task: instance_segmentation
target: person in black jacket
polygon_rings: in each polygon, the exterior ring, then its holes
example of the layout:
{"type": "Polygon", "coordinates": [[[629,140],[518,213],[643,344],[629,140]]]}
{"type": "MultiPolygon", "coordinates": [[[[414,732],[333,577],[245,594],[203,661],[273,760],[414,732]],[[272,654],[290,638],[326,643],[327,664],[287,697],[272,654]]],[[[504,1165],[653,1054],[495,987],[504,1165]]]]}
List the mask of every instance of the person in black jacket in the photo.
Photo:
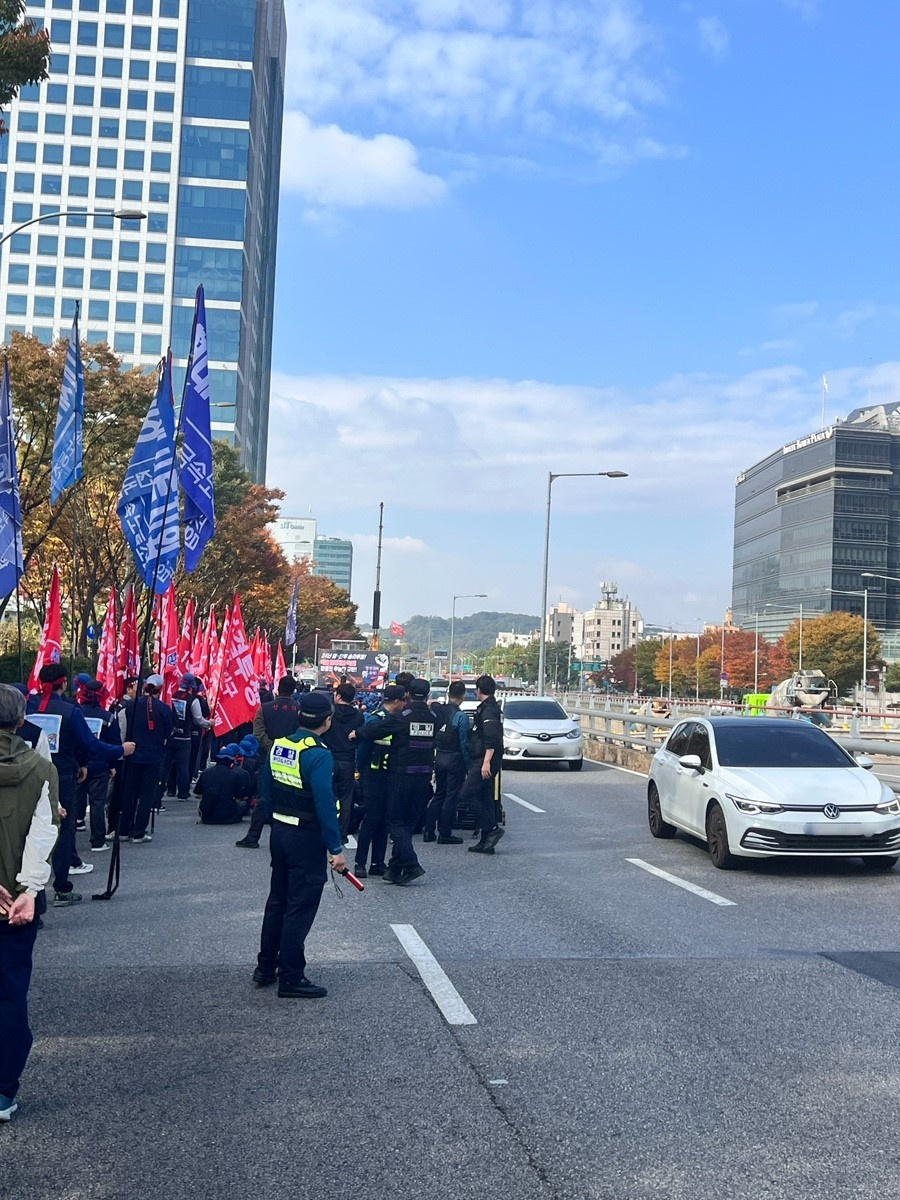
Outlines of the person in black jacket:
{"type": "Polygon", "coordinates": [[[174,722],[171,708],[159,698],[164,685],[163,677],[157,674],[146,679],[143,696],[125,703],[125,724],[137,747],[125,775],[122,810],[119,816],[120,835],[137,844],[150,842],[153,836],[146,832],[151,810],[158,800],[166,747],[172,735],[174,722]]]}
{"type": "Polygon", "coordinates": [[[465,781],[459,795],[459,803],[470,803],[475,809],[479,819],[480,841],[468,849],[471,853],[494,854],[495,848],[505,831],[498,823],[500,788],[500,774],[503,752],[503,730],[501,709],[495,697],[496,683],[490,675],[482,675],[475,682],[476,694],[480,702],[473,718],[473,727],[467,739],[467,751],[470,764],[465,781]]]}
{"type": "Polygon", "coordinates": [[[339,804],[339,818],[342,838],[346,842],[349,831],[356,788],[356,746],[349,738],[351,732],[359,729],[364,723],[365,717],[354,705],[356,690],[353,684],[343,682],[335,689],[333,718],[329,729],[321,737],[327,748],[331,750],[334,760],[333,788],[339,804]]]}
{"type": "Polygon", "coordinates": [[[388,769],[389,788],[388,827],[392,842],[392,855],[383,878],[384,882],[405,886],[424,875],[412,843],[413,830],[431,795],[431,779],[434,767],[436,717],[427,703],[429,684],[425,679],[413,679],[408,688],[409,699],[405,708],[395,716],[388,716],[382,721],[371,721],[351,733],[351,740],[376,741],[390,735],[392,740],[388,769]]]}
{"type": "Polygon", "coordinates": [[[252,735],[257,740],[261,761],[259,770],[258,787],[260,802],[252,811],[250,823],[246,836],[235,843],[238,848],[258,848],[264,826],[271,823],[270,807],[264,798],[266,791],[264,778],[269,771],[269,753],[276,739],[293,735],[299,726],[300,703],[294,696],[296,685],[293,675],[285,675],[278,683],[278,695],[274,701],[261,705],[254,718],[252,735]]]}
{"type": "Polygon", "coordinates": [[[233,746],[225,746],[218,751],[215,763],[203,772],[197,782],[197,792],[200,796],[199,813],[201,822],[205,824],[231,824],[240,822],[250,809],[248,796],[249,776],[242,770],[235,769],[235,755],[233,746]]]}
{"type": "MultiPolygon", "coordinates": [[[[78,783],[80,813],[82,794],[90,807],[90,842],[92,851],[101,852],[107,850],[106,833],[106,811],[111,778],[116,771],[104,760],[89,752],[86,778],[78,783]]],[[[100,702],[100,694],[104,690],[98,680],[87,677],[77,684],[76,701],[94,735],[105,745],[121,746],[121,739],[118,721],[115,716],[106,710],[100,702]]]]}

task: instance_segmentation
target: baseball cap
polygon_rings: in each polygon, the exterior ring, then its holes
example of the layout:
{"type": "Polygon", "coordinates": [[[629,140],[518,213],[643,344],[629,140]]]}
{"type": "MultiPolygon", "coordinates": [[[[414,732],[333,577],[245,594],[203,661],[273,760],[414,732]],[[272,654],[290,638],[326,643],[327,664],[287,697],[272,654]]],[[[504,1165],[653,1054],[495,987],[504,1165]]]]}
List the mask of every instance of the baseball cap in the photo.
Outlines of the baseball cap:
{"type": "Polygon", "coordinates": [[[307,718],[319,717],[323,720],[334,712],[331,698],[322,691],[312,691],[302,694],[299,704],[300,715],[307,718]]]}
{"type": "Polygon", "coordinates": [[[243,756],[243,752],[240,745],[233,742],[226,745],[225,749],[234,757],[243,756]]]}
{"type": "Polygon", "coordinates": [[[157,689],[162,689],[164,686],[164,680],[162,676],[158,674],[154,674],[147,677],[145,681],[145,685],[153,687],[157,689]]]}
{"type": "Polygon", "coordinates": [[[420,698],[427,698],[430,691],[430,686],[427,680],[419,678],[412,680],[408,687],[408,693],[411,697],[420,698]]]}
{"type": "Polygon", "coordinates": [[[243,738],[239,744],[242,753],[246,756],[252,757],[256,755],[259,749],[259,741],[254,735],[248,735],[243,738]]]}
{"type": "Polygon", "coordinates": [[[401,686],[393,685],[389,685],[384,690],[382,699],[386,702],[391,702],[406,699],[406,689],[401,686]]]}
{"type": "Polygon", "coordinates": [[[220,748],[217,752],[215,756],[217,760],[224,760],[233,761],[235,757],[234,750],[232,745],[227,745],[220,748]]]}

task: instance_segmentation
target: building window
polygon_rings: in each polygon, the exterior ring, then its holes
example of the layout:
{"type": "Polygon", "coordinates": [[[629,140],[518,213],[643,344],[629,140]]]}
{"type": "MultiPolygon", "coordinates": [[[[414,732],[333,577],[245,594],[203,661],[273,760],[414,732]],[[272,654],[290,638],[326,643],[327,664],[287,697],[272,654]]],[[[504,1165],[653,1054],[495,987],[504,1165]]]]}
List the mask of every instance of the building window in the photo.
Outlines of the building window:
{"type": "Polygon", "coordinates": [[[129,89],[127,105],[129,110],[134,111],[146,111],[148,106],[148,94],[146,90],[134,89],[129,89]]]}
{"type": "Polygon", "coordinates": [[[153,142],[172,143],[173,125],[168,122],[159,122],[153,121],[153,142]]]}
{"type": "Polygon", "coordinates": [[[146,122],[141,120],[133,119],[126,120],[126,139],[133,140],[144,140],[146,136],[146,122]]]}
{"type": "Polygon", "coordinates": [[[124,25],[114,24],[106,24],[104,31],[104,46],[111,48],[123,48],[125,43],[125,29],[124,25]]]}
{"type": "Polygon", "coordinates": [[[27,314],[27,295],[11,293],[7,297],[6,311],[10,314],[23,315],[27,314]]]}
{"type": "Polygon", "coordinates": [[[98,239],[94,238],[92,245],[92,253],[94,258],[105,260],[111,260],[112,256],[112,241],[107,239],[98,239]]]}
{"type": "Polygon", "coordinates": [[[134,352],[134,334],[118,332],[115,336],[114,343],[114,350],[119,353],[130,354],[134,352]]]}
{"type": "Polygon", "coordinates": [[[75,61],[75,74],[78,76],[88,76],[92,77],[96,75],[96,56],[78,55],[75,61]]]}
{"type": "Polygon", "coordinates": [[[151,50],[151,28],[148,26],[137,25],[132,28],[131,41],[131,48],[139,50],[151,50]]]}
{"type": "Polygon", "coordinates": [[[181,185],[178,193],[177,234],[181,237],[192,237],[230,241],[242,241],[244,234],[244,216],[245,192],[235,189],[181,185]]]}
{"type": "Polygon", "coordinates": [[[78,28],[78,45],[85,46],[97,46],[97,37],[98,25],[96,21],[79,21],[78,28]]]}
{"type": "MultiPolygon", "coordinates": [[[[168,203],[169,199],[169,185],[166,183],[155,182],[151,181],[150,186],[150,202],[168,203]]],[[[151,225],[150,228],[156,229],[157,227],[151,225]]]]}
{"type": "Polygon", "coordinates": [[[90,273],[90,288],[93,290],[109,290],[111,283],[111,274],[109,270],[105,269],[92,269],[90,273]]]}
{"type": "Polygon", "coordinates": [[[15,172],[13,176],[13,185],[16,192],[30,193],[34,192],[35,177],[34,173],[28,172],[15,172]]]}
{"type": "MultiPolygon", "coordinates": [[[[121,106],[121,89],[115,88],[101,88],[100,93],[100,108],[117,109],[121,106]]],[[[101,136],[109,136],[103,132],[101,127],[101,136]]]]}
{"type": "Polygon", "coordinates": [[[84,273],[82,268],[67,267],[63,269],[63,286],[67,288],[80,289],[83,285],[83,279],[84,273]]]}
{"type": "MultiPolygon", "coordinates": [[[[93,124],[91,116],[79,116],[72,116],[72,132],[73,136],[81,136],[92,137],[93,124]]],[[[46,132],[56,132],[49,127],[50,115],[47,116],[46,132]]],[[[63,133],[63,130],[58,131],[63,133]]]]}
{"type": "Polygon", "coordinates": [[[89,193],[89,177],[85,176],[70,176],[68,183],[68,192],[69,196],[87,197],[89,193]]]}
{"type": "Polygon", "coordinates": [[[136,306],[135,302],[129,301],[119,301],[116,303],[115,316],[116,321],[123,323],[134,324],[136,319],[136,306]]]}
{"type": "MultiPolygon", "coordinates": [[[[69,160],[71,166],[90,167],[91,154],[90,147],[86,146],[71,146],[69,160]]],[[[47,161],[46,152],[53,147],[45,146],[45,163],[47,161]]]]}
{"type": "Polygon", "coordinates": [[[143,186],[141,180],[126,180],[123,184],[122,194],[124,199],[138,201],[142,200],[143,192],[143,186]]]}
{"type": "Polygon", "coordinates": [[[238,129],[208,128],[199,126],[183,126],[181,136],[181,171],[183,175],[196,178],[213,179],[218,178],[243,181],[247,179],[249,147],[249,131],[238,129]]]}
{"type": "Polygon", "coordinates": [[[95,299],[89,299],[88,310],[88,320],[108,321],[109,313],[109,302],[105,300],[95,299]]]}
{"type": "Polygon", "coordinates": [[[143,320],[145,324],[154,325],[161,325],[163,318],[163,306],[159,304],[150,304],[148,303],[143,305],[143,320]]]}
{"type": "Polygon", "coordinates": [[[66,44],[70,42],[71,38],[71,21],[67,19],[56,18],[54,17],[51,22],[50,29],[50,36],[51,44],[66,44]]]}
{"type": "Polygon", "coordinates": [[[176,53],[178,48],[178,30],[169,28],[161,28],[158,30],[157,43],[157,51],[164,53],[176,53]]]}
{"type": "MultiPolygon", "coordinates": [[[[168,215],[165,213],[155,212],[151,212],[148,217],[147,227],[149,232],[166,233],[168,229],[168,215]]],[[[151,183],[151,190],[153,185],[151,183]]]]}
{"type": "Polygon", "coordinates": [[[159,294],[164,292],[164,274],[148,273],[145,277],[144,289],[147,294],[159,294]]]}
{"type": "Polygon", "coordinates": [[[151,172],[168,173],[171,169],[171,154],[167,152],[156,151],[151,154],[151,172]]]}
{"type": "Polygon", "coordinates": [[[102,73],[104,77],[121,79],[123,76],[123,60],[120,58],[112,58],[104,57],[103,62],[102,73]]]}
{"type": "Polygon", "coordinates": [[[120,271],[118,274],[118,289],[122,292],[136,293],[138,289],[138,277],[137,272],[129,271],[120,271]]]}
{"type": "Polygon", "coordinates": [[[249,120],[252,88],[252,71],[241,69],[187,66],[185,74],[184,101],[184,115],[189,116],[230,119],[244,121],[249,120]]]}
{"type": "Polygon", "coordinates": [[[149,80],[150,76],[149,65],[149,61],[145,60],[136,60],[131,62],[129,72],[129,76],[131,80],[149,80]]]}
{"type": "Polygon", "coordinates": [[[179,0],[160,0],[160,16],[166,18],[177,18],[179,14],[179,0]]]}
{"type": "Polygon", "coordinates": [[[133,171],[143,171],[144,167],[144,152],[137,150],[126,150],[124,154],[124,166],[126,170],[133,171]]]}
{"type": "Polygon", "coordinates": [[[153,7],[152,0],[133,0],[133,10],[135,15],[148,16],[152,16],[153,7]]]}
{"type": "Polygon", "coordinates": [[[54,297],[36,296],[34,300],[34,316],[39,317],[53,317],[55,304],[54,297]]]}
{"type": "Polygon", "coordinates": [[[104,138],[113,138],[118,139],[119,135],[119,122],[118,118],[106,117],[101,117],[99,123],[99,135],[104,138]]]}
{"type": "Polygon", "coordinates": [[[26,142],[20,142],[16,149],[16,160],[24,162],[36,162],[36,153],[37,147],[36,143],[26,142]]]}
{"type": "Polygon", "coordinates": [[[234,61],[252,61],[254,56],[255,13],[250,6],[229,0],[191,0],[188,10],[187,44],[186,51],[188,57],[212,59],[226,59],[234,61]]]}
{"type": "Polygon", "coordinates": [[[27,285],[29,281],[30,268],[28,264],[20,264],[16,263],[9,266],[8,281],[10,285],[16,284],[27,285]]]}
{"type": "Polygon", "coordinates": [[[148,334],[144,333],[142,337],[141,346],[141,353],[144,355],[160,355],[162,350],[161,341],[161,335],[157,334],[148,334]]]}
{"type": "Polygon", "coordinates": [[[93,87],[76,85],[74,88],[74,101],[75,105],[90,107],[94,105],[94,96],[95,92],[93,87]]]}
{"type": "Polygon", "coordinates": [[[155,94],[154,103],[154,111],[159,112],[174,112],[174,93],[163,93],[155,94]]]}
{"type": "Polygon", "coordinates": [[[115,169],[118,162],[118,149],[110,147],[100,147],[97,152],[97,167],[103,169],[115,169]]]}
{"type": "Polygon", "coordinates": [[[17,126],[19,132],[37,132],[39,127],[37,112],[32,112],[20,111],[18,115],[17,126]]]}
{"type": "Polygon", "coordinates": [[[203,280],[208,299],[240,301],[242,297],[243,267],[243,250],[216,247],[178,246],[175,251],[174,296],[188,298],[195,296],[197,280],[203,280]]]}
{"type": "MultiPolygon", "coordinates": [[[[47,87],[47,103],[57,105],[67,105],[67,92],[66,85],[62,84],[49,84],[47,87]]],[[[26,89],[20,89],[19,95],[20,101],[22,98],[22,92],[26,89]]]]}
{"type": "Polygon", "coordinates": [[[176,64],[173,62],[157,62],[155,76],[157,82],[174,83],[176,78],[176,64]]]}
{"type": "Polygon", "coordinates": [[[95,180],[95,197],[105,199],[114,199],[116,194],[116,182],[114,178],[100,177],[95,180]]]}
{"type": "Polygon", "coordinates": [[[120,241],[119,252],[119,257],[120,261],[126,261],[137,262],[139,259],[140,245],[138,242],[129,240],[125,241],[120,241]]]}
{"type": "Polygon", "coordinates": [[[35,275],[35,282],[37,286],[52,287],[56,287],[56,266],[51,266],[37,265],[35,275]]]}
{"type": "Polygon", "coordinates": [[[50,67],[51,74],[67,76],[69,68],[69,58],[68,54],[58,53],[52,55],[50,67]]]}
{"type": "Polygon", "coordinates": [[[84,237],[66,237],[64,244],[64,252],[66,257],[84,258],[86,243],[84,237]]]}

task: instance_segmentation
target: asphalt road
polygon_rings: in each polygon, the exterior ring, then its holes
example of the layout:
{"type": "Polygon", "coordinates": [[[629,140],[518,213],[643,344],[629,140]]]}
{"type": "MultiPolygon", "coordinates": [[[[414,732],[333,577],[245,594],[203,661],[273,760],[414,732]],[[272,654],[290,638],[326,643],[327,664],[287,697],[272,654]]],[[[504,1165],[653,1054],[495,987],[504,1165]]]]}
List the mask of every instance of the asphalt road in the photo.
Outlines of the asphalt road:
{"type": "MultiPolygon", "coordinates": [[[[870,875],[857,861],[765,863],[717,873],[698,842],[653,842],[646,830],[642,779],[589,763],[583,772],[509,770],[503,788],[533,807],[507,799],[507,834],[494,858],[470,855],[464,847],[422,846],[425,880],[404,890],[371,880],[364,894],[327,890],[308,948],[309,976],[330,988],[325,1001],[287,1001],[249,987],[267,881],[267,854],[234,849],[236,830],[198,827],[191,806],[170,801],[151,846],[125,846],[122,885],[114,901],[49,913],[38,946],[31,1004],[36,1040],[13,1123],[0,1129],[0,1195],[21,1200],[183,1200],[421,1194],[432,1200],[566,1198],[742,1200],[885,1197],[897,1193],[895,1154],[900,1103],[898,902],[900,874],[870,875]],[[430,992],[393,926],[413,926],[444,974],[430,992]],[[714,895],[705,897],[649,872],[633,858],[714,895]]],[[[101,854],[96,872],[77,881],[85,893],[100,889],[101,854]]]]}

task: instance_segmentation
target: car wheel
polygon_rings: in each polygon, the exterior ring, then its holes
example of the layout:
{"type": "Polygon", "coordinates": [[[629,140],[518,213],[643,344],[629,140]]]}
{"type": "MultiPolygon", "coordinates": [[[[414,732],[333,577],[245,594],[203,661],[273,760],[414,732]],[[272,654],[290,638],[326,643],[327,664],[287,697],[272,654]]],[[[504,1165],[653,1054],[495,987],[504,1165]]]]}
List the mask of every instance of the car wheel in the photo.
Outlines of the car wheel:
{"type": "Polygon", "coordinates": [[[582,770],[583,764],[583,758],[576,760],[568,760],[568,766],[570,771],[578,771],[582,770]]]}
{"type": "Polygon", "coordinates": [[[735,864],[735,860],[730,851],[728,840],[727,828],[723,811],[718,803],[713,803],[708,810],[706,821],[706,836],[708,844],[709,853],[714,866],[718,869],[725,870],[732,868],[735,864]]]}
{"type": "Polygon", "coordinates": [[[898,856],[886,856],[882,857],[866,856],[861,859],[864,867],[870,870],[875,871],[887,872],[892,870],[900,859],[898,856]]]}
{"type": "Polygon", "coordinates": [[[651,782],[648,787],[648,821],[651,834],[654,838],[663,839],[670,839],[674,837],[677,831],[675,826],[665,821],[662,815],[659,794],[656,784],[651,782]]]}

